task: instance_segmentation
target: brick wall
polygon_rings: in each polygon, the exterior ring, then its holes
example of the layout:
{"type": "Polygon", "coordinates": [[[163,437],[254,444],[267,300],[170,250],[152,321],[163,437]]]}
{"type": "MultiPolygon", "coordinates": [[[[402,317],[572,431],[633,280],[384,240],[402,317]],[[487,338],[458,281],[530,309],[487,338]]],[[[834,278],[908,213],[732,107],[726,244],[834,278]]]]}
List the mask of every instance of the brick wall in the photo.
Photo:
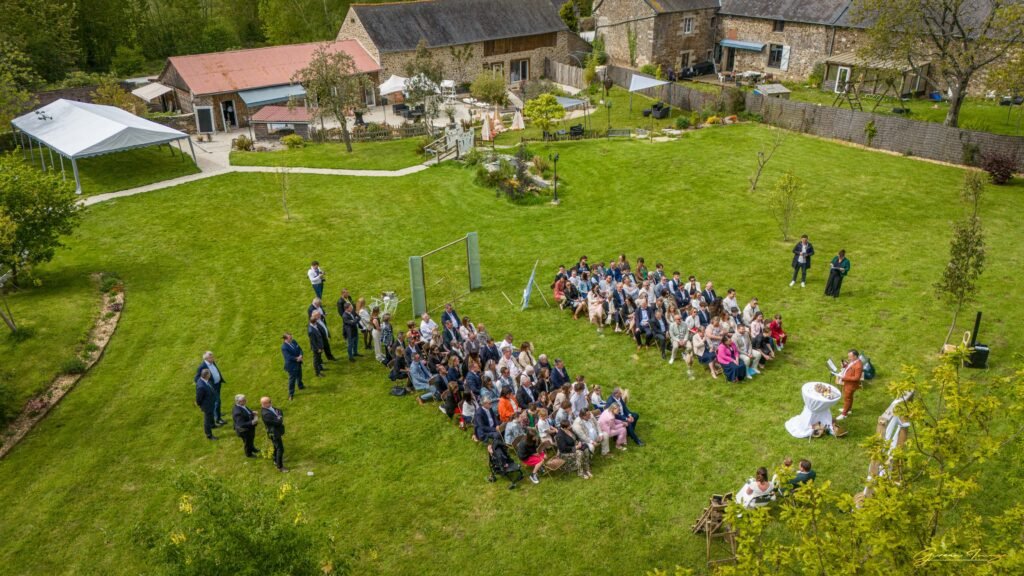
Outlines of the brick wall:
{"type": "Polygon", "coordinates": [[[654,55],[655,19],[657,13],[643,0],[605,0],[594,10],[594,18],[596,26],[596,33],[604,38],[610,63],[623,66],[630,66],[629,30],[635,30],[637,39],[636,48],[636,67],[653,62],[654,55]]]}
{"type": "Polygon", "coordinates": [[[662,66],[665,71],[669,69],[680,70],[683,53],[689,53],[689,65],[709,60],[708,52],[713,50],[717,34],[715,9],[664,14],[655,18],[654,31],[653,62],[662,66]],[[687,33],[684,26],[687,19],[692,19],[692,32],[687,33]]]}

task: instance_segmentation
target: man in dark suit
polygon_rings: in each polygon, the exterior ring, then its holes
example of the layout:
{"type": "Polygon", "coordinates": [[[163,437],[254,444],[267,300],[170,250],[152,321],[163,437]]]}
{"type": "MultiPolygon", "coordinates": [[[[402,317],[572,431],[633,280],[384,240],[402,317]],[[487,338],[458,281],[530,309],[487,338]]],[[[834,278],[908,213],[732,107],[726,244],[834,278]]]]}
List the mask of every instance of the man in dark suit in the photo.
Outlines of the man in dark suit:
{"type": "Polygon", "coordinates": [[[324,337],[318,325],[319,316],[319,312],[315,312],[310,316],[307,328],[307,332],[312,350],[314,355],[314,368],[316,377],[322,377],[323,367],[324,337]]]}
{"type": "Polygon", "coordinates": [[[348,290],[346,289],[342,289],[341,294],[337,302],[337,309],[339,318],[343,318],[344,311],[346,304],[350,305],[354,308],[355,304],[348,290]]]}
{"type": "Polygon", "coordinates": [[[293,399],[296,386],[300,389],[304,389],[304,385],[302,381],[302,367],[303,355],[301,347],[296,343],[290,333],[283,334],[283,342],[281,349],[284,361],[284,369],[288,374],[288,384],[289,400],[293,399]]]}
{"type": "Polygon", "coordinates": [[[702,302],[698,309],[698,319],[701,327],[706,327],[711,321],[711,316],[706,307],[702,302]]]}
{"type": "Polygon", "coordinates": [[[643,345],[650,345],[654,338],[651,324],[654,319],[654,314],[653,307],[646,307],[638,306],[634,314],[634,336],[638,349],[643,345]]]}
{"type": "Polygon", "coordinates": [[[525,375],[520,378],[520,383],[519,388],[516,394],[516,401],[521,410],[525,410],[537,400],[537,394],[533,388],[532,382],[528,376],[525,375]]]}
{"type": "Polygon", "coordinates": [[[482,386],[482,379],[480,373],[480,368],[478,364],[471,361],[470,364],[469,371],[465,377],[464,384],[466,389],[472,392],[474,396],[479,396],[482,386]]]}
{"type": "Polygon", "coordinates": [[[552,386],[556,389],[561,388],[563,385],[571,382],[570,377],[564,365],[564,362],[559,358],[555,358],[555,368],[550,374],[552,386]]]}
{"type": "Polygon", "coordinates": [[[451,303],[445,304],[445,310],[441,316],[442,324],[443,325],[450,320],[457,332],[461,325],[461,321],[458,315],[457,311],[455,311],[451,303]]]}
{"type": "Polygon", "coordinates": [[[342,317],[343,321],[343,336],[346,340],[347,344],[347,351],[350,362],[355,362],[355,358],[360,355],[358,352],[359,323],[358,318],[354,312],[354,308],[350,303],[346,303],[343,309],[342,317]]]}
{"type": "Polygon", "coordinates": [[[209,369],[204,369],[200,371],[200,376],[195,385],[196,392],[195,403],[203,413],[203,427],[206,437],[211,440],[217,440],[212,431],[215,426],[214,416],[215,410],[216,394],[210,382],[211,376],[209,369]]]}
{"type": "Polygon", "coordinates": [[[197,368],[196,373],[194,378],[194,382],[198,382],[204,369],[209,370],[211,375],[208,381],[215,393],[215,402],[214,409],[215,425],[220,426],[227,423],[222,419],[221,406],[221,392],[224,381],[223,376],[217,364],[211,351],[206,351],[203,356],[203,360],[197,368]]]}
{"type": "Polygon", "coordinates": [[[792,262],[793,272],[792,280],[789,285],[791,287],[795,285],[798,273],[801,273],[801,286],[805,288],[806,278],[806,274],[811,265],[811,258],[814,253],[813,245],[809,242],[807,234],[801,236],[800,240],[793,249],[793,258],[792,262]]]}
{"type": "Polygon", "coordinates": [[[807,483],[815,480],[816,476],[816,472],[812,468],[810,460],[802,459],[799,464],[799,470],[795,476],[790,482],[794,490],[807,483]]]}
{"type": "Polygon", "coordinates": [[[502,355],[493,338],[488,338],[487,343],[481,350],[480,354],[481,358],[481,363],[486,366],[487,362],[492,360],[496,363],[500,361],[502,357],[502,355]]]}
{"type": "Polygon", "coordinates": [[[615,418],[627,424],[627,435],[639,446],[645,445],[635,433],[636,424],[639,418],[639,415],[630,411],[622,394],[621,388],[616,387],[606,402],[606,408],[613,403],[619,406],[620,412],[615,418]]]}
{"type": "Polygon", "coordinates": [[[721,311],[721,303],[713,287],[713,283],[709,281],[706,284],[705,288],[701,293],[704,301],[707,305],[710,313],[714,315],[719,315],[721,311]]]}
{"type": "Polygon", "coordinates": [[[254,445],[255,431],[259,416],[246,406],[247,401],[245,395],[239,394],[235,396],[235,404],[232,411],[233,422],[236,433],[243,441],[244,452],[246,457],[254,458],[256,454],[260,452],[254,445]]]}
{"type": "Polygon", "coordinates": [[[456,342],[461,342],[462,339],[457,327],[450,319],[446,318],[444,319],[443,344],[446,350],[452,350],[452,344],[456,342]]]}
{"type": "Polygon", "coordinates": [[[270,397],[263,397],[261,400],[261,418],[263,422],[268,436],[273,446],[273,459],[275,464],[279,471],[288,473],[288,469],[283,466],[283,458],[284,454],[283,437],[285,433],[285,428],[283,420],[283,413],[280,409],[273,407],[270,397]]]}
{"type": "Polygon", "coordinates": [[[475,431],[476,437],[482,442],[486,442],[493,438],[501,438],[497,430],[498,419],[493,410],[491,398],[485,398],[481,404],[481,408],[474,417],[475,431]]]}
{"type": "Polygon", "coordinates": [[[657,342],[663,359],[667,357],[666,353],[666,349],[668,330],[668,324],[665,320],[661,309],[657,309],[655,313],[655,317],[651,324],[651,328],[654,340],[657,342]]]}

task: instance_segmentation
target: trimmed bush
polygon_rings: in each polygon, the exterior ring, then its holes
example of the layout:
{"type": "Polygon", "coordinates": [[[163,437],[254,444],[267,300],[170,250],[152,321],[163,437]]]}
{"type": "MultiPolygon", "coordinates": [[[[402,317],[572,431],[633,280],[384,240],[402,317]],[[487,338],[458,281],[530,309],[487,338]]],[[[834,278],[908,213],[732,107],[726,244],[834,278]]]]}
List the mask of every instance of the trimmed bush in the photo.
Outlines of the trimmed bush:
{"type": "Polygon", "coordinates": [[[996,152],[984,155],[980,163],[981,168],[989,174],[992,183],[998,185],[1003,185],[1007,183],[1012,179],[1015,167],[1015,163],[1012,157],[996,152]]]}
{"type": "Polygon", "coordinates": [[[232,140],[232,149],[240,151],[252,151],[254,146],[254,142],[248,137],[244,135],[240,135],[232,140]]]}
{"type": "Polygon", "coordinates": [[[305,140],[300,136],[295,134],[291,134],[280,138],[280,142],[289,149],[294,149],[301,148],[305,146],[305,140]]]}
{"type": "Polygon", "coordinates": [[[82,359],[76,356],[65,360],[61,366],[61,373],[68,375],[83,374],[86,370],[86,364],[82,359]]]}
{"type": "Polygon", "coordinates": [[[690,118],[686,116],[678,116],[675,120],[675,128],[682,130],[686,129],[690,127],[690,118]]]}

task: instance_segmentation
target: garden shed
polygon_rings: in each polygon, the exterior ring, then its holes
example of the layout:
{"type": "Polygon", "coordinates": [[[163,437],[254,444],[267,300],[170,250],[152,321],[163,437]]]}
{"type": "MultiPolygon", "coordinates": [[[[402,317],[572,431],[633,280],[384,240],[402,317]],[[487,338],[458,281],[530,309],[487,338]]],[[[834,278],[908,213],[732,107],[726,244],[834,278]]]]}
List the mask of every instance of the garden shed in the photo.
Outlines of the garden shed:
{"type": "Polygon", "coordinates": [[[309,139],[311,134],[310,125],[312,121],[311,115],[305,107],[294,107],[270,105],[259,109],[250,119],[254,139],[261,140],[276,138],[278,132],[291,131],[305,139],[309,139]]]}

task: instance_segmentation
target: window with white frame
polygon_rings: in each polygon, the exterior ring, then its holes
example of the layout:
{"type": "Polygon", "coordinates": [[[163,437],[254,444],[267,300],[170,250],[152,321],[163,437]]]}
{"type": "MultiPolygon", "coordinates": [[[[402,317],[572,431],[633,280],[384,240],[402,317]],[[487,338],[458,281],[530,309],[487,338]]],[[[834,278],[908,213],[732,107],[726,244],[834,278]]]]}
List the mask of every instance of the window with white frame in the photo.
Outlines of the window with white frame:
{"type": "Polygon", "coordinates": [[[682,19],[681,30],[683,34],[693,34],[695,31],[695,26],[696,22],[694,17],[686,17],[682,19]]]}
{"type": "Polygon", "coordinates": [[[782,68],[783,50],[783,45],[775,44],[771,44],[769,49],[767,67],[772,68],[782,68]]]}

